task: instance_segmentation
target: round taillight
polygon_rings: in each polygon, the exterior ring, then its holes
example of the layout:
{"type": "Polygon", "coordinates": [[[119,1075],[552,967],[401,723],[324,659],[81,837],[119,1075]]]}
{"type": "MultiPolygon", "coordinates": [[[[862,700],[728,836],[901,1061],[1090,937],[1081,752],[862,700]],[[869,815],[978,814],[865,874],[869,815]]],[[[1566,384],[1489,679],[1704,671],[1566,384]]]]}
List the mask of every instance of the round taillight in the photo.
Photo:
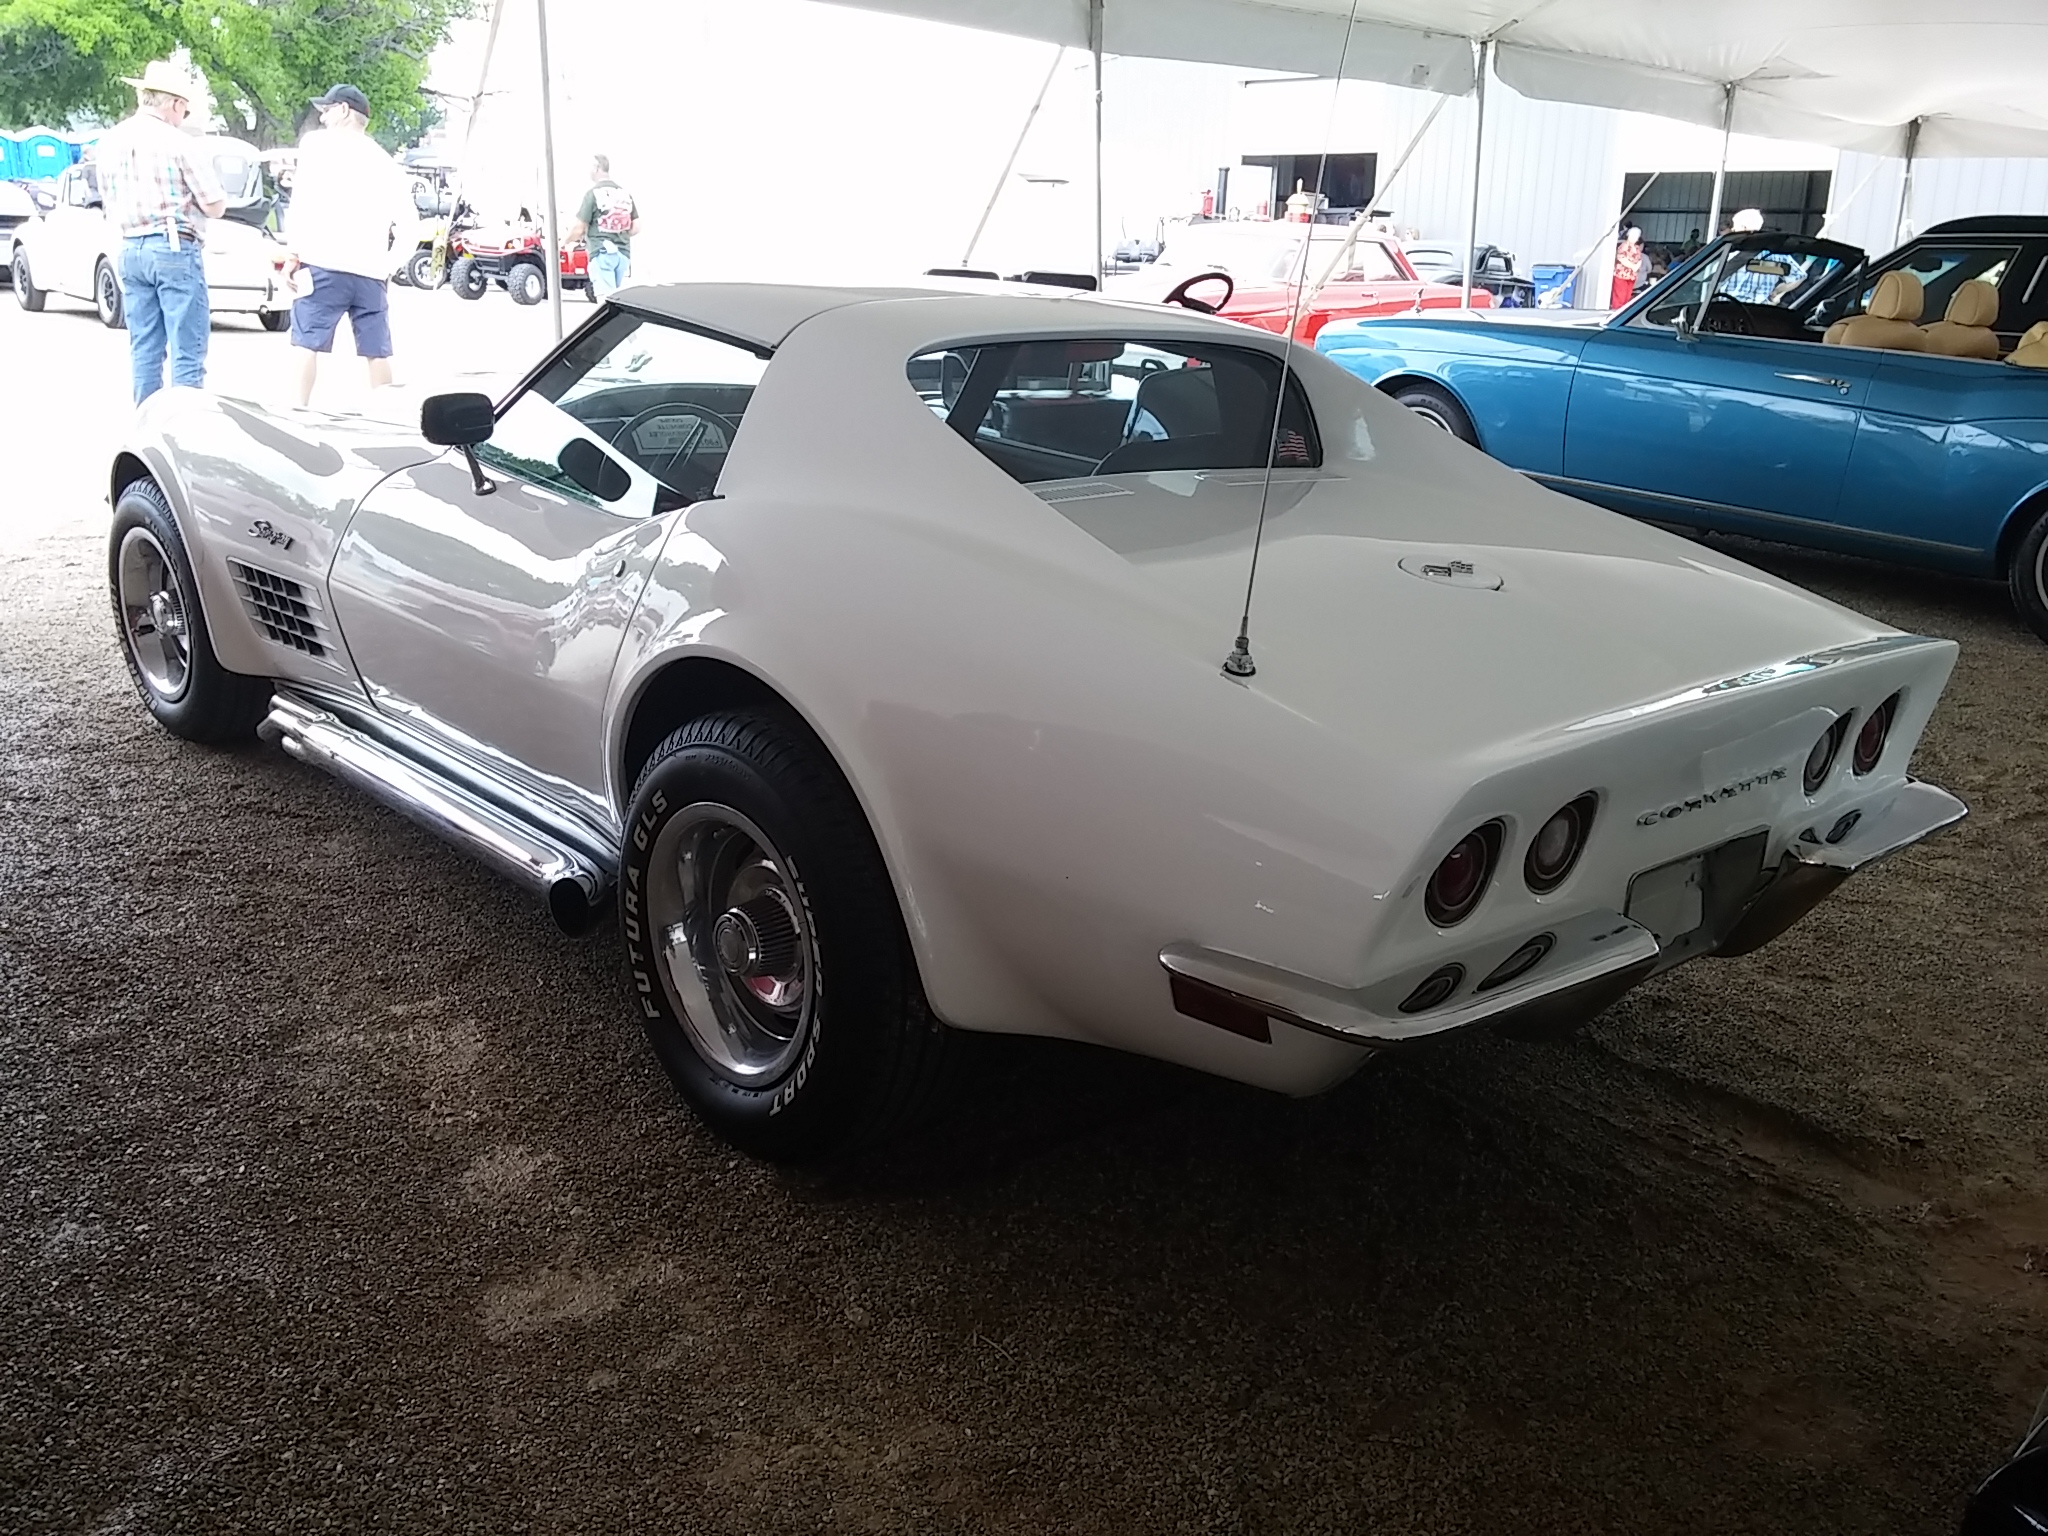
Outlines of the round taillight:
{"type": "Polygon", "coordinates": [[[1526,941],[1508,956],[1479,982],[1474,991],[1482,993],[1498,988],[1518,979],[1539,964],[1549,953],[1554,946],[1554,936],[1545,932],[1526,941]]]}
{"type": "Polygon", "coordinates": [[[1597,806],[1597,796],[1589,791],[1563,807],[1541,826],[1530,844],[1525,860],[1525,882],[1534,893],[1544,894],[1556,889],[1569,875],[1584,848],[1597,806]]]}
{"type": "Polygon", "coordinates": [[[1398,1007],[1403,1014],[1418,1012],[1438,1006],[1452,996],[1464,979],[1465,971],[1461,965],[1452,962],[1433,972],[1420,983],[1398,1007]]]}
{"type": "Polygon", "coordinates": [[[1857,736],[1852,755],[1852,771],[1859,776],[1866,775],[1875,769],[1883,753],[1901,696],[1894,694],[1885,700],[1865,721],[1857,736]]]}
{"type": "Polygon", "coordinates": [[[1487,889],[1502,841],[1502,825],[1493,820],[1467,834],[1447,854],[1430,877],[1424,896],[1425,909],[1430,921],[1440,927],[1452,926],[1470,915],[1487,889]]]}
{"type": "Polygon", "coordinates": [[[1829,726],[1813,746],[1804,766],[1802,780],[1805,792],[1809,795],[1816,794],[1825,781],[1838,753],[1852,717],[1844,714],[1829,726]]]}

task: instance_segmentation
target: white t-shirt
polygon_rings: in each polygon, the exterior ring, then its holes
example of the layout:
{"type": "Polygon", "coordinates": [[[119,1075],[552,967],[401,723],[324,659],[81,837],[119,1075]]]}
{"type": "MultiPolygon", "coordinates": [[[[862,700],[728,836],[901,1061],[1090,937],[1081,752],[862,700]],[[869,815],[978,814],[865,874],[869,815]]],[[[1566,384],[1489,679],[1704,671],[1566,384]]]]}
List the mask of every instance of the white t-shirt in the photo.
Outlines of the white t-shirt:
{"type": "Polygon", "coordinates": [[[394,228],[408,240],[418,218],[407,178],[395,162],[365,133],[319,128],[300,141],[284,235],[302,264],[382,280],[388,278],[396,262],[392,253],[394,228]]]}

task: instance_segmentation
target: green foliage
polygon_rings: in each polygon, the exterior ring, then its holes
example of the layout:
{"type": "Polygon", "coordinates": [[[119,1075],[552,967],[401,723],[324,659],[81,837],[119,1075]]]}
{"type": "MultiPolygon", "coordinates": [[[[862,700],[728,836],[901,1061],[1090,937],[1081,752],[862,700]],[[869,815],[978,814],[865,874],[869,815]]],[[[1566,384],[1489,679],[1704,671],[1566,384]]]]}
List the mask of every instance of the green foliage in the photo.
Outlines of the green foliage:
{"type": "Polygon", "coordinates": [[[432,50],[444,40],[453,21],[470,13],[476,0],[0,0],[0,123],[114,121],[133,109],[134,95],[120,80],[138,73],[145,63],[182,47],[207,80],[229,130],[268,145],[294,138],[312,98],[344,80],[361,88],[372,105],[372,132],[389,147],[409,141],[435,118],[435,106],[421,91],[432,50]]]}

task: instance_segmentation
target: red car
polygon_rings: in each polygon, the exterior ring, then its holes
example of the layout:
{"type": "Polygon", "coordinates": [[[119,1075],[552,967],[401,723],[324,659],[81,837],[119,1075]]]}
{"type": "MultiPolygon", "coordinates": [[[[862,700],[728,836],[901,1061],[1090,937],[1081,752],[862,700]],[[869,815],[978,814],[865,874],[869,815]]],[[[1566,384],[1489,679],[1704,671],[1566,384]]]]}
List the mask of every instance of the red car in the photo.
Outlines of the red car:
{"type": "MultiPolygon", "coordinates": [[[[1285,332],[1304,272],[1311,295],[1302,308],[1295,335],[1309,344],[1328,321],[1460,306],[1464,294],[1461,286],[1427,281],[1418,275],[1394,240],[1361,231],[1340,269],[1321,281],[1343,251],[1348,232],[1340,226],[1246,221],[1188,225],[1170,230],[1157,260],[1129,278],[1111,278],[1105,286],[1111,295],[1160,298],[1205,273],[1225,273],[1234,285],[1216,313],[1277,333],[1285,332]],[[1304,265],[1303,240],[1309,243],[1304,265]]],[[[1214,303],[1226,286],[1193,284],[1191,297],[1214,303]]],[[[1493,295],[1476,288],[1471,299],[1475,308],[1492,307],[1493,295]]]]}

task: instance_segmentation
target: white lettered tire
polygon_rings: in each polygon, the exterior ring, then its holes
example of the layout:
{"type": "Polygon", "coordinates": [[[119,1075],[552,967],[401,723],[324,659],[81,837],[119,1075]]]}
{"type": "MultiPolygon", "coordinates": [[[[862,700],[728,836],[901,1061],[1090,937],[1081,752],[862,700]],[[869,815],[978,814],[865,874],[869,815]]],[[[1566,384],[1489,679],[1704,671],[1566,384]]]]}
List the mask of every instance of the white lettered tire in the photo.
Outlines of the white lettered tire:
{"type": "Polygon", "coordinates": [[[929,1017],[891,881],[857,800],[819,743],[798,722],[777,713],[750,711],[707,714],[675,731],[658,747],[640,777],[630,809],[620,880],[620,919],[634,1007],[665,1070],[698,1115],[726,1140],[749,1153],[784,1163],[818,1160],[886,1136],[932,1098],[943,1062],[947,1032],[929,1017]]]}

